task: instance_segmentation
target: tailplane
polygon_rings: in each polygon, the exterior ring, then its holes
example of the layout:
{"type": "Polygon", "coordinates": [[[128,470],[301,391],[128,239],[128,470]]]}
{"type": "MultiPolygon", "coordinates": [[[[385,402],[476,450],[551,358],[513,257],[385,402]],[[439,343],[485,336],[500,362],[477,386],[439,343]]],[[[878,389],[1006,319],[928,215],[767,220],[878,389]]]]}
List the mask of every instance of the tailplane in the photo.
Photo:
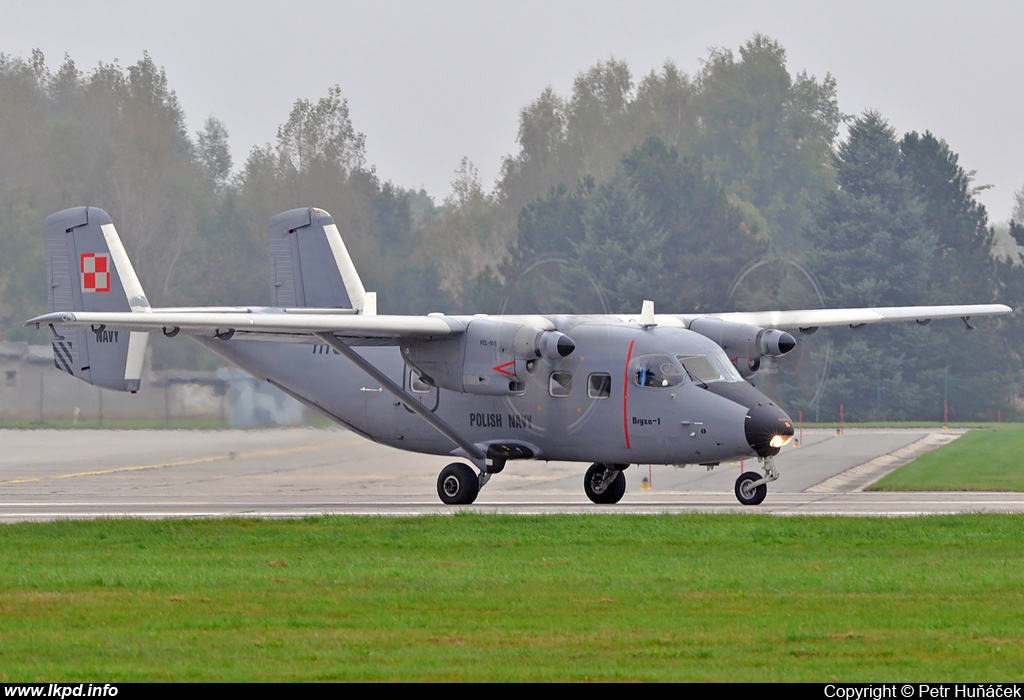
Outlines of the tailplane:
{"type": "Polygon", "coordinates": [[[376,315],[376,294],[365,290],[333,218],[328,212],[317,208],[300,208],[284,212],[271,218],[269,224],[269,241],[271,268],[271,306],[282,308],[329,309],[350,309],[362,315],[376,315]]]}
{"type": "MultiPolygon", "coordinates": [[[[49,310],[53,312],[77,311],[100,312],[150,312],[150,306],[110,217],[103,210],[93,207],[75,207],[50,215],[45,221],[49,310]]],[[[149,333],[107,329],[101,325],[89,329],[57,331],[51,327],[54,362],[57,368],[93,385],[114,390],[134,392],[139,389],[149,333]]]]}

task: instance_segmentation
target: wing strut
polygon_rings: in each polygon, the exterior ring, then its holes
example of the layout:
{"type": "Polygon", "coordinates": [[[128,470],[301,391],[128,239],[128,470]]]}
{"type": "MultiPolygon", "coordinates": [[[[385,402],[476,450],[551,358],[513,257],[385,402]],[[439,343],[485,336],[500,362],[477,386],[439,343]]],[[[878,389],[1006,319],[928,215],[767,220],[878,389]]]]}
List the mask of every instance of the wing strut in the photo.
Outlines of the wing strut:
{"type": "Polygon", "coordinates": [[[404,405],[461,448],[468,458],[472,459],[480,468],[486,471],[486,453],[477,446],[460,435],[455,429],[417,401],[412,400],[405,391],[377,368],[331,333],[325,332],[318,332],[313,334],[352,362],[380,383],[382,387],[401,401],[404,405]]]}

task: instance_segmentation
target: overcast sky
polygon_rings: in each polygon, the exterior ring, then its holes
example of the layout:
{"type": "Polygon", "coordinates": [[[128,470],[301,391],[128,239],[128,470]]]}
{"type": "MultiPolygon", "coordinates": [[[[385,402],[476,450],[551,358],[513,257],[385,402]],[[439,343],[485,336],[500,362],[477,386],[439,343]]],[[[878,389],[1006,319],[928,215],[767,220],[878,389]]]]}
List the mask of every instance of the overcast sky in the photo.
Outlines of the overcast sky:
{"type": "Polygon", "coordinates": [[[711,47],[736,49],[756,33],[767,34],[786,47],[790,73],[804,70],[820,78],[829,72],[836,78],[841,111],[851,115],[875,108],[900,132],[929,130],[947,141],[966,170],[977,170],[977,183],[994,185],[979,196],[994,222],[1009,218],[1014,190],[1024,185],[1021,68],[1024,64],[1024,3],[927,1],[848,2],[739,0],[695,1],[457,1],[351,2],[319,0],[220,2],[216,0],[177,0],[173,2],[4,0],[0,23],[0,52],[27,58],[32,48],[42,48],[52,69],[58,67],[66,52],[84,72],[103,62],[136,63],[146,50],[168,75],[194,133],[210,114],[222,119],[230,133],[236,169],[254,146],[272,142],[296,99],[318,100],[336,83],[348,100],[355,129],[366,134],[368,159],[382,179],[407,188],[425,188],[438,202],[446,196],[460,159],[466,155],[477,167],[486,187],[493,186],[503,157],[515,151],[518,112],[547,86],[566,96],[576,74],[609,57],[625,60],[637,78],[671,60],[692,76],[711,47]]]}

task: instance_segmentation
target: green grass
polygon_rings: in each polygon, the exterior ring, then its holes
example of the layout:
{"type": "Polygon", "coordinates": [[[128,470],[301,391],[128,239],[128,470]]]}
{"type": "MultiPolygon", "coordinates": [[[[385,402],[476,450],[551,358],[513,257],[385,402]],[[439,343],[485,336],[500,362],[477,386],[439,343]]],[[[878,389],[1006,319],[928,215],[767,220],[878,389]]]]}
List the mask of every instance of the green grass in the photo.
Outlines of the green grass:
{"type": "Polygon", "coordinates": [[[925,454],[889,475],[872,486],[870,490],[899,491],[1024,491],[1024,429],[971,431],[947,445],[925,454]]]}
{"type": "Polygon", "coordinates": [[[1017,681],[1024,666],[1023,517],[990,515],[868,519],[713,515],[665,516],[504,516],[460,514],[418,518],[323,518],[288,521],[99,521],[0,525],[0,681],[102,680],[247,681],[511,681],[636,680],[751,681],[1017,681]]]}

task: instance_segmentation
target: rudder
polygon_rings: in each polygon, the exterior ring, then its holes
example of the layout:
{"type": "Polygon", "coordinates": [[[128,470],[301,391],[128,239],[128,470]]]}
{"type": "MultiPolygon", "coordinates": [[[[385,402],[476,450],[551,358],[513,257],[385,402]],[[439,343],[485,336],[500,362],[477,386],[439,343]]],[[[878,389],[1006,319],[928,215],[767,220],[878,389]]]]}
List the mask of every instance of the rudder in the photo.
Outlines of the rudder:
{"type": "MultiPolygon", "coordinates": [[[[102,312],[149,312],[150,306],[109,215],[96,207],[74,207],[51,215],[45,219],[45,242],[47,258],[48,300],[50,312],[75,311],[102,312]]],[[[139,389],[148,333],[106,329],[102,326],[84,330],[66,330],[59,333],[51,326],[54,363],[57,368],[93,385],[114,390],[134,392],[139,389]]]]}
{"type": "Polygon", "coordinates": [[[366,292],[333,219],[329,213],[321,209],[308,207],[286,211],[271,218],[268,226],[271,269],[271,306],[282,308],[353,309],[358,313],[372,316],[376,309],[376,295],[366,292]]]}

